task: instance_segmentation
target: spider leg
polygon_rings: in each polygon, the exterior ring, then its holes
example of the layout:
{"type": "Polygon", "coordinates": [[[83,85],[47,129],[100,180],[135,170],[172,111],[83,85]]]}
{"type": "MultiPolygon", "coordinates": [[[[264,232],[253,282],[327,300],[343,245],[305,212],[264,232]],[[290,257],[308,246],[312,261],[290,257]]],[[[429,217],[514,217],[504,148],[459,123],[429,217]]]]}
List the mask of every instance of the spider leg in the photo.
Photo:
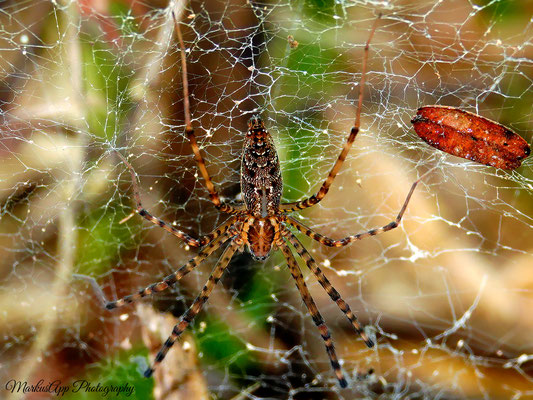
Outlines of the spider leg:
{"type": "Polygon", "coordinates": [[[227,223],[222,225],[214,230],[213,232],[198,239],[196,239],[180,230],[175,228],[168,223],[152,215],[143,207],[140,195],[139,187],[135,171],[131,165],[121,153],[115,150],[116,153],[126,165],[130,173],[132,180],[133,192],[136,203],[136,209],[139,215],[156,225],[164,229],[170,233],[186,242],[189,246],[196,247],[200,247],[209,243],[215,239],[233,223],[234,219],[230,219],[227,223]]]}
{"type": "Polygon", "coordinates": [[[339,363],[331,336],[323,318],[320,313],[306,285],[300,269],[296,260],[287,244],[283,241],[278,245],[285,257],[293,278],[304,302],[308,309],[321,335],[325,345],[332,367],[341,387],[346,389],[347,383],[339,363]]]}
{"type": "Polygon", "coordinates": [[[179,22],[178,22],[173,11],[172,13],[175,23],[179,43],[182,69],[182,81],[183,89],[185,122],[186,126],[185,131],[194,154],[196,162],[204,180],[209,193],[210,198],[218,210],[226,213],[235,214],[245,210],[244,205],[239,207],[235,207],[222,203],[207,170],[205,162],[199,148],[191,123],[190,105],[187,74],[187,65],[186,61],[185,48],[179,22]]]}
{"type": "Polygon", "coordinates": [[[333,286],[318,266],[316,262],[310,254],[304,247],[300,241],[290,232],[285,231],[287,238],[306,263],[308,267],[333,301],[337,304],[340,309],[346,316],[351,323],[356,332],[360,335],[363,340],[368,347],[373,347],[374,343],[366,334],[348,305],[342,298],[338,291],[333,286]]]}
{"type": "Polygon", "coordinates": [[[178,338],[201,310],[203,306],[207,301],[215,285],[217,284],[226,268],[233,255],[241,244],[240,240],[234,239],[231,243],[225,250],[221,256],[208,280],[200,293],[193,303],[181,318],[178,324],[175,325],[170,335],[157,354],[151,367],[144,372],[144,377],[150,377],[153,373],[158,364],[162,362],[169,350],[178,338]]]}
{"type": "MultiPolygon", "coordinates": [[[[153,293],[161,292],[174,284],[190,272],[227,241],[231,235],[226,233],[211,242],[186,264],[173,273],[164,278],[162,281],[154,283],[134,294],[126,296],[116,301],[106,302],[105,308],[109,310],[121,307],[139,300],[144,297],[153,293]]],[[[224,228],[227,232],[228,227],[224,228]]]]}
{"type": "Polygon", "coordinates": [[[339,171],[359,131],[360,125],[360,117],[363,99],[367,67],[369,48],[370,43],[376,29],[378,21],[381,17],[381,14],[379,14],[373,25],[365,46],[362,67],[362,73],[359,88],[359,94],[355,122],[339,156],[332,168],[328,176],[317,193],[309,198],[302,201],[282,204],[279,208],[283,211],[288,212],[304,209],[313,206],[322,200],[328,192],[330,187],[339,171]]]}
{"type": "Polygon", "coordinates": [[[342,239],[336,240],[320,234],[293,218],[289,216],[286,217],[286,222],[297,229],[302,233],[308,236],[324,245],[332,247],[342,247],[353,242],[391,230],[398,226],[403,216],[414,191],[417,185],[423,177],[424,175],[413,183],[401,209],[395,220],[384,226],[353,235],[348,236],[342,239]]]}
{"type": "MultiPolygon", "coordinates": [[[[105,308],[109,310],[125,306],[141,299],[151,294],[163,291],[174,284],[190,272],[210,255],[226,242],[230,238],[231,234],[224,232],[221,236],[211,242],[205,247],[193,258],[186,264],[171,274],[165,277],[162,281],[154,283],[136,293],[124,297],[115,301],[108,301],[103,292],[94,278],[88,276],[77,274],[71,275],[76,279],[83,279],[90,283],[98,297],[103,303],[105,308]]],[[[228,227],[224,229],[227,231],[228,227]]]]}

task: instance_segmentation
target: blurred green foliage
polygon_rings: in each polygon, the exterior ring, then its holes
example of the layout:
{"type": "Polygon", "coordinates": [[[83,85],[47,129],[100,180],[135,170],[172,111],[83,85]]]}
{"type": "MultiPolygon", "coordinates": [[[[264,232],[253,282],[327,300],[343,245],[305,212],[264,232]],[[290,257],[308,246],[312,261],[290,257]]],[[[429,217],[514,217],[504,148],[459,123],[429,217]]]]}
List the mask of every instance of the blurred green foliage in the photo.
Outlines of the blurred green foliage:
{"type": "Polygon", "coordinates": [[[233,333],[230,326],[214,315],[208,314],[205,319],[206,325],[205,330],[198,330],[194,332],[199,352],[203,354],[203,362],[207,362],[210,365],[215,365],[219,366],[220,370],[228,369],[232,374],[239,376],[253,375],[254,373],[260,371],[260,367],[258,361],[254,356],[252,352],[248,350],[243,340],[239,338],[237,334],[233,333]]]}
{"type": "Polygon", "coordinates": [[[153,394],[154,380],[145,378],[139,369],[139,360],[148,357],[148,352],[146,348],[140,347],[126,351],[122,350],[115,354],[88,367],[84,376],[73,378],[70,383],[71,391],[61,398],[68,400],[100,400],[103,398],[124,398],[149,400],[153,398],[153,394]],[[98,384],[102,390],[116,390],[104,396],[105,392],[96,390],[98,384]],[[86,390],[88,384],[94,391],[86,390]],[[128,393],[125,389],[130,389],[130,396],[128,393]],[[124,392],[117,393],[120,388],[124,392]],[[75,393],[73,391],[79,388],[75,393]]]}
{"type": "Polygon", "coordinates": [[[134,248],[138,242],[138,236],[134,233],[141,231],[135,228],[142,222],[137,218],[133,218],[122,224],[118,222],[127,215],[123,212],[124,208],[117,204],[112,203],[104,207],[94,210],[88,215],[83,216],[78,223],[79,230],[76,263],[78,273],[93,276],[103,275],[116,265],[115,261],[122,251],[134,248]]]}
{"type": "Polygon", "coordinates": [[[317,136],[317,132],[322,132],[328,128],[328,122],[324,114],[313,109],[324,107],[319,102],[327,101],[331,95],[340,91],[342,82],[335,81],[334,72],[340,71],[346,62],[338,51],[330,49],[326,50],[321,47],[319,43],[300,43],[297,48],[291,50],[287,60],[287,69],[291,71],[280,80],[280,93],[294,93],[294,97],[283,97],[276,101],[276,108],[284,110],[288,114],[293,114],[297,110],[307,109],[308,111],[299,116],[304,122],[293,119],[284,120],[284,127],[288,138],[284,140],[286,145],[285,166],[282,172],[285,184],[284,201],[296,201],[306,194],[310,195],[320,180],[319,156],[324,155],[324,144],[328,142],[329,134],[325,133],[317,136]],[[306,176],[311,176],[312,182],[302,179],[302,171],[305,171],[306,176]],[[316,173],[309,175],[308,171],[316,171],[316,173]],[[320,98],[315,95],[321,93],[320,98]]]}
{"type": "MultiPolygon", "coordinates": [[[[100,139],[111,140],[116,136],[121,122],[132,108],[134,103],[129,94],[129,87],[133,74],[132,70],[120,59],[121,53],[118,43],[112,43],[107,36],[102,34],[98,28],[80,34],[81,38],[80,42],[82,51],[83,79],[85,99],[88,104],[86,118],[91,133],[100,139]],[[100,32],[98,37],[91,35],[100,32]]],[[[134,18],[131,18],[130,9],[122,2],[112,1],[109,10],[117,22],[115,26],[121,31],[120,38],[127,38],[138,31],[134,18]]]]}
{"type": "Polygon", "coordinates": [[[83,64],[83,76],[85,100],[88,104],[86,119],[91,133],[96,137],[110,141],[117,133],[117,125],[132,107],[133,103],[128,94],[128,87],[131,77],[128,73],[126,68],[122,67],[114,51],[110,51],[109,44],[93,38],[86,38],[81,41],[83,64]]]}
{"type": "Polygon", "coordinates": [[[126,2],[122,1],[115,1],[117,0],[109,2],[109,10],[110,14],[114,17],[116,21],[116,25],[120,28],[122,37],[127,37],[132,34],[141,34],[140,30],[135,18],[133,17],[131,9],[126,2]]]}
{"type": "Polygon", "coordinates": [[[304,0],[302,9],[306,17],[313,19],[317,21],[324,22],[332,21],[332,17],[335,12],[335,7],[340,5],[336,1],[332,0],[304,0]]]}
{"type": "Polygon", "coordinates": [[[529,8],[529,14],[531,14],[531,8],[532,4],[530,1],[512,0],[478,0],[479,5],[483,6],[482,13],[490,24],[497,22],[515,21],[512,23],[516,23],[516,19],[527,14],[529,8]]]}

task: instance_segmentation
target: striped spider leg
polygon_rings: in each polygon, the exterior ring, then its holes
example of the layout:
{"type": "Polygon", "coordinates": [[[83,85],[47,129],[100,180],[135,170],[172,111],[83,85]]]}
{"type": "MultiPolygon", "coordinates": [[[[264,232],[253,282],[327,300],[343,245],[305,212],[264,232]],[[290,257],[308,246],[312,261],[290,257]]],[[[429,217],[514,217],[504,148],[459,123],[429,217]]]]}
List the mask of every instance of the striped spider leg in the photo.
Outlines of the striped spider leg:
{"type": "Polygon", "coordinates": [[[285,221],[302,233],[324,245],[331,247],[343,247],[353,242],[357,241],[386,232],[395,228],[398,227],[409,203],[413,193],[417,185],[423,178],[434,170],[434,167],[424,174],[417,180],[412,185],[405,199],[401,209],[394,221],[392,221],[386,225],[353,235],[348,236],[342,239],[333,239],[318,233],[292,217],[287,216],[285,221]]]}
{"type": "Polygon", "coordinates": [[[144,218],[193,246],[202,248],[197,256],[172,274],[136,293],[111,302],[107,301],[93,279],[91,283],[108,309],[122,307],[153,293],[159,292],[173,285],[227,242],[231,243],[225,249],[201,292],[173,329],[169,337],[156,356],[152,366],[146,370],[145,376],[150,377],[158,364],[162,362],[168,351],[208,300],[210,294],[224,272],[235,252],[246,248],[255,260],[265,260],[273,250],[281,249],[300,294],[322,337],[335,375],[341,387],[347,387],[347,381],[341,368],[330,333],[306,285],[298,263],[290,247],[292,246],[330,297],[344,314],[369,348],[375,344],[365,333],[351,309],[318,266],[315,260],[288,228],[292,227],[325,245],[340,247],[355,241],[393,229],[398,226],[419,180],[413,184],[396,220],[384,226],[338,240],[331,239],[315,232],[288,215],[289,212],[302,210],[318,203],[326,196],[348,153],[360,128],[360,117],[364,91],[369,46],[381,15],[374,22],[365,46],[364,51],[358,101],[354,124],[341,152],[323,184],[316,194],[303,201],[281,204],[281,198],[283,186],[279,160],[272,138],[259,116],[253,116],[248,123],[248,130],[245,134],[241,160],[241,190],[243,194],[243,205],[233,206],[222,203],[208,172],[204,159],[199,149],[191,122],[185,48],[180,24],[172,13],[175,23],[181,58],[185,127],[185,131],[211,200],[217,209],[231,215],[228,220],[209,234],[197,240],[148,213],[142,205],[135,172],[125,157],[118,154],[130,172],[137,212],[144,218]]]}
{"type": "Polygon", "coordinates": [[[379,13],[368,37],[364,50],[361,77],[359,85],[359,92],[358,101],[354,125],[351,129],[350,133],[338,158],[329,173],[328,176],[317,193],[309,198],[301,201],[281,204],[280,210],[286,213],[288,212],[301,210],[317,204],[325,197],[328,192],[330,187],[339,171],[360,129],[360,117],[363,100],[366,77],[368,57],[370,43],[376,29],[378,21],[383,14],[379,13]]]}
{"type": "Polygon", "coordinates": [[[347,382],[342,372],[330,333],[328,328],[313,299],[307,287],[301,271],[295,258],[287,244],[281,241],[278,245],[284,255],[288,265],[289,269],[303,300],[312,318],[315,323],[324,342],[332,367],[341,387],[347,387],[347,382]]]}
{"type": "Polygon", "coordinates": [[[160,292],[172,286],[191,271],[225,243],[229,240],[230,236],[229,230],[234,222],[234,217],[217,229],[221,233],[203,248],[198,254],[187,263],[173,273],[165,277],[162,281],[154,283],[140,290],[136,293],[129,295],[114,301],[108,301],[95,279],[84,275],[74,274],[74,278],[88,281],[92,286],[106,309],[111,310],[125,306],[154,293],[160,292]]]}
{"type": "Polygon", "coordinates": [[[174,327],[171,333],[157,354],[151,367],[144,372],[144,377],[150,377],[159,363],[164,359],[166,354],[180,336],[201,310],[203,306],[207,301],[211,292],[221,278],[233,255],[242,244],[242,240],[237,236],[224,251],[207,281],[202,290],[193,303],[183,315],[178,323],[174,327]]]}

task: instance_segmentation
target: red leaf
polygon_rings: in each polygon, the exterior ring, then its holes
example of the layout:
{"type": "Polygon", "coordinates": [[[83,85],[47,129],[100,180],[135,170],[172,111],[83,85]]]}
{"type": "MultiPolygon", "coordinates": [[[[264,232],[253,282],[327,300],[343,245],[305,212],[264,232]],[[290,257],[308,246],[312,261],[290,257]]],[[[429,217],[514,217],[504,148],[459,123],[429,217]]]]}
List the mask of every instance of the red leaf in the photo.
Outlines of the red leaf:
{"type": "Polygon", "coordinates": [[[417,113],[411,121],[417,134],[427,143],[434,147],[447,153],[493,167],[512,170],[520,166],[522,160],[530,154],[530,147],[524,139],[504,126],[478,115],[455,108],[446,106],[426,106],[418,109],[417,113]]]}

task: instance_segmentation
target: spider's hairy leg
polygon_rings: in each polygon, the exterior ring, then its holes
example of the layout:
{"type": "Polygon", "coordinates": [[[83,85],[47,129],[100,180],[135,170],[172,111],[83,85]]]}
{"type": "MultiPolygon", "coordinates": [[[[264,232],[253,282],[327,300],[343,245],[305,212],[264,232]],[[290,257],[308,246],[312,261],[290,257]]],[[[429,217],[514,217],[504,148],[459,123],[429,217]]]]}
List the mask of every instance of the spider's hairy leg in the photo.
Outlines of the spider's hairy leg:
{"type": "Polygon", "coordinates": [[[175,325],[170,335],[156,356],[152,366],[144,372],[144,377],[150,377],[153,373],[158,364],[162,362],[169,350],[178,338],[201,310],[203,306],[207,301],[211,292],[220,279],[228,264],[236,250],[243,244],[237,237],[231,243],[224,251],[204,287],[194,302],[180,319],[179,323],[175,325]]]}
{"type": "Polygon", "coordinates": [[[289,212],[304,209],[313,206],[322,200],[328,192],[330,187],[338,173],[360,129],[360,117],[363,100],[364,91],[366,76],[368,56],[370,43],[382,14],[379,14],[372,27],[364,49],[361,78],[359,86],[359,94],[356,115],[354,124],[339,156],[332,168],[328,176],[317,193],[309,198],[302,201],[283,204],[280,207],[282,211],[289,212]]]}
{"type": "Polygon", "coordinates": [[[327,246],[334,247],[342,247],[353,242],[391,230],[398,227],[409,203],[413,193],[420,180],[427,174],[424,174],[423,176],[413,183],[408,194],[405,199],[401,209],[394,221],[391,222],[386,225],[353,235],[348,236],[342,239],[336,240],[320,234],[293,218],[294,217],[286,216],[286,222],[297,229],[302,233],[319,242],[327,246]]]}
{"type": "Polygon", "coordinates": [[[180,52],[182,71],[182,77],[183,95],[185,122],[186,126],[185,131],[193,151],[196,162],[204,180],[209,193],[210,199],[219,210],[226,213],[235,214],[244,210],[244,206],[238,207],[234,207],[222,203],[207,170],[205,162],[198,145],[196,139],[191,123],[190,105],[187,74],[187,67],[184,42],[179,22],[177,20],[173,11],[172,14],[175,24],[180,48],[180,52]]]}
{"type": "Polygon", "coordinates": [[[115,301],[108,301],[104,299],[105,307],[106,309],[110,310],[121,307],[139,300],[151,294],[163,291],[174,284],[190,272],[211,254],[215,251],[227,241],[231,235],[226,232],[232,224],[234,222],[230,220],[228,223],[224,224],[222,234],[206,246],[193,258],[186,264],[173,273],[165,277],[162,281],[152,284],[136,293],[124,297],[115,301]]]}
{"type": "Polygon", "coordinates": [[[340,309],[346,316],[351,323],[356,332],[360,335],[363,340],[368,347],[373,347],[374,343],[366,334],[357,320],[357,318],[352,312],[350,307],[342,298],[338,291],[333,286],[318,266],[316,262],[310,254],[304,247],[300,241],[290,232],[286,231],[286,236],[297,252],[303,259],[308,267],[316,277],[319,282],[333,301],[337,304],[340,309]]]}
{"type": "Polygon", "coordinates": [[[110,310],[130,304],[150,294],[160,292],[171,286],[194,269],[198,265],[227,241],[231,235],[226,233],[209,243],[206,247],[201,250],[199,254],[192,259],[186,264],[173,273],[169,275],[159,282],[157,282],[134,294],[126,296],[116,301],[108,301],[105,295],[95,279],[86,275],[76,274],[72,274],[73,278],[87,281],[92,287],[95,293],[106,309],[110,310]]]}
{"type": "Polygon", "coordinates": [[[217,233],[216,229],[213,233],[204,236],[199,239],[196,239],[180,230],[175,228],[168,223],[152,215],[143,207],[140,195],[139,186],[136,174],[132,166],[121,153],[114,149],[115,152],[127,167],[131,176],[134,196],[136,204],[136,209],[139,215],[156,225],[164,229],[175,236],[181,239],[190,246],[195,247],[200,247],[205,245],[213,240],[217,237],[217,233]]]}
{"type": "Polygon", "coordinates": [[[280,241],[278,245],[285,257],[293,278],[304,302],[308,309],[323,339],[332,367],[341,387],[344,388],[348,386],[338,360],[330,333],[306,285],[300,269],[289,247],[284,241],[280,241]]]}

